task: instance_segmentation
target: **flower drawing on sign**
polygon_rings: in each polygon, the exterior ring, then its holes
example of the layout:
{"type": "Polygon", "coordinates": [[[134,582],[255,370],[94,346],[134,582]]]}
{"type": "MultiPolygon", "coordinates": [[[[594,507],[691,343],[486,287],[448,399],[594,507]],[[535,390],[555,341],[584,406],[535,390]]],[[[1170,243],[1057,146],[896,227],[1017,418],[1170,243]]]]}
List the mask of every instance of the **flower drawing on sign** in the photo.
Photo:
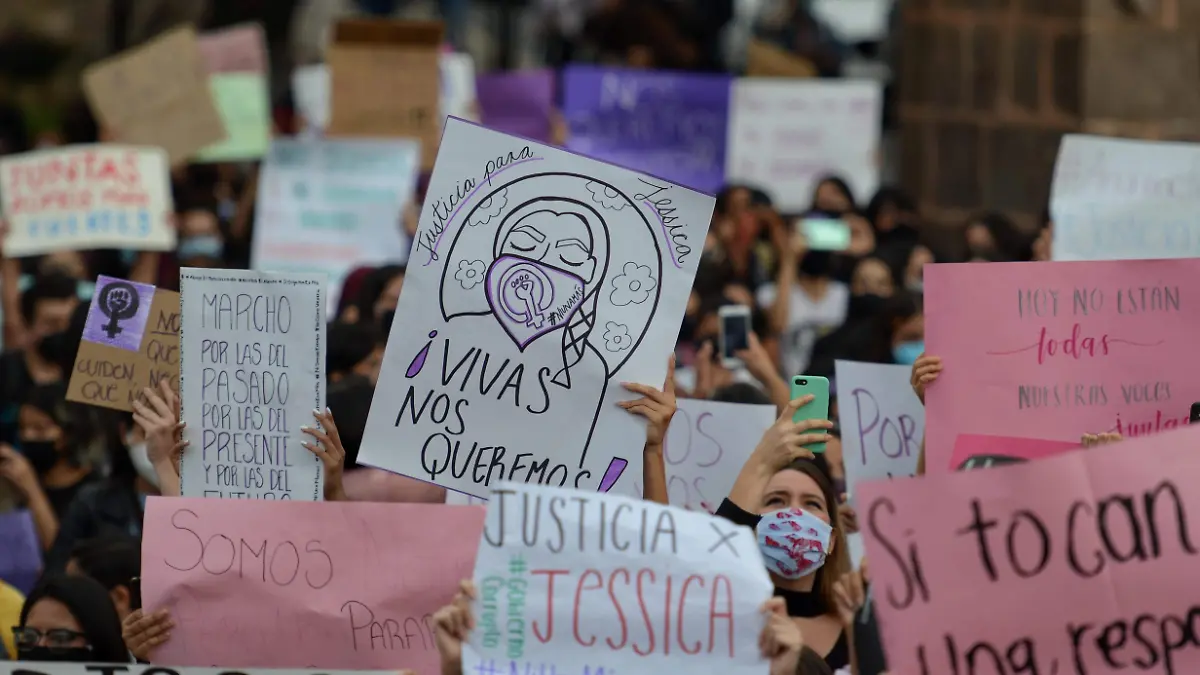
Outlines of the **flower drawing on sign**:
{"type": "Polygon", "coordinates": [[[458,268],[453,277],[461,284],[462,288],[468,290],[473,288],[481,283],[485,277],[487,266],[482,260],[478,260],[468,261],[464,260],[458,262],[458,268]]]}
{"type": "Polygon", "coordinates": [[[610,299],[613,305],[618,307],[633,304],[641,304],[650,298],[652,292],[657,288],[657,282],[650,267],[643,266],[630,262],[624,265],[622,274],[612,279],[613,290],[610,299]]]}
{"type": "Polygon", "coordinates": [[[629,349],[632,344],[632,340],[629,334],[627,326],[614,322],[606,322],[604,335],[605,345],[606,349],[611,352],[619,352],[629,349]]]}
{"type": "Polygon", "coordinates": [[[502,213],[508,205],[507,190],[500,190],[481,202],[475,211],[473,217],[468,223],[473,226],[485,225],[490,222],[492,218],[496,217],[502,213]]]}
{"type": "Polygon", "coordinates": [[[627,205],[627,200],[616,190],[610,186],[594,182],[589,182],[586,186],[589,191],[592,195],[592,201],[606,209],[619,211],[627,205]]]}

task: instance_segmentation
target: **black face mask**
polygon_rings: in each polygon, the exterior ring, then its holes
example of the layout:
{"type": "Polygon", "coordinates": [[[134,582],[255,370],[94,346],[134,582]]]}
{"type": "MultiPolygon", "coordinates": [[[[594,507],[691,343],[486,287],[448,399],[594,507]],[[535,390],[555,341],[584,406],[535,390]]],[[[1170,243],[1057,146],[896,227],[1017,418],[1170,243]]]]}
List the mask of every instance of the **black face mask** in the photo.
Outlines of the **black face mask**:
{"type": "Polygon", "coordinates": [[[806,252],[799,265],[799,273],[804,276],[812,278],[821,278],[829,276],[833,267],[833,254],[828,251],[822,251],[812,250],[806,252]]]}
{"type": "Polygon", "coordinates": [[[51,441],[20,441],[20,450],[37,474],[44,474],[54,467],[59,460],[56,444],[51,441]]]}
{"type": "Polygon", "coordinates": [[[92,660],[92,650],[88,647],[70,647],[54,648],[39,645],[30,647],[18,647],[17,661],[46,662],[59,662],[86,663],[92,660]]]}
{"type": "Polygon", "coordinates": [[[58,332],[44,337],[39,341],[36,347],[39,357],[51,363],[61,363],[64,359],[69,348],[69,339],[66,332],[58,332]]]}
{"type": "Polygon", "coordinates": [[[866,317],[879,314],[887,302],[887,298],[874,294],[861,294],[851,296],[848,309],[848,316],[856,318],[866,317]]]}

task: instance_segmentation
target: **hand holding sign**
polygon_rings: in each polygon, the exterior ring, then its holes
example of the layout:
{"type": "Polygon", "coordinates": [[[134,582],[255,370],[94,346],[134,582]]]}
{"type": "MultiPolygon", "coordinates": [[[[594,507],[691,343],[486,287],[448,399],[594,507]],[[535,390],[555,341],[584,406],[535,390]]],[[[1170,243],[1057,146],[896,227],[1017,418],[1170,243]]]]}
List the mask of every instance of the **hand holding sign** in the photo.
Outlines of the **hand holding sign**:
{"type": "Polygon", "coordinates": [[[130,652],[140,661],[149,662],[153,656],[154,650],[171,638],[170,629],[174,627],[174,623],[166,609],[147,614],[140,608],[130,613],[122,622],[122,637],[130,652]]]}
{"type": "Polygon", "coordinates": [[[143,392],[144,402],[136,399],[133,403],[135,423],[143,430],[147,447],[147,455],[158,476],[160,492],[166,496],[178,496],[180,492],[179,464],[182,453],[189,444],[182,436],[186,423],[179,422],[180,408],[179,400],[166,379],[159,382],[160,394],[151,388],[145,388],[143,392]]]}

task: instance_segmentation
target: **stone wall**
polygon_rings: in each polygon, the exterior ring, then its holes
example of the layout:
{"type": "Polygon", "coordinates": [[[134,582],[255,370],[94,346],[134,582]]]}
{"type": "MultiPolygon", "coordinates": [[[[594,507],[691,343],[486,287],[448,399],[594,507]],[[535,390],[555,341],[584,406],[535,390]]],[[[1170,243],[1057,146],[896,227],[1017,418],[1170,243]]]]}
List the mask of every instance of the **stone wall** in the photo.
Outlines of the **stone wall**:
{"type": "Polygon", "coordinates": [[[1145,138],[1195,138],[1200,136],[1200,0],[1160,0],[1146,16],[1133,16],[1121,8],[1121,0],[902,0],[903,32],[898,84],[902,141],[901,180],[925,205],[931,220],[947,224],[962,224],[970,214],[989,207],[1004,211],[1031,226],[1048,199],[1053,163],[1062,133],[1082,132],[1145,138]]]}

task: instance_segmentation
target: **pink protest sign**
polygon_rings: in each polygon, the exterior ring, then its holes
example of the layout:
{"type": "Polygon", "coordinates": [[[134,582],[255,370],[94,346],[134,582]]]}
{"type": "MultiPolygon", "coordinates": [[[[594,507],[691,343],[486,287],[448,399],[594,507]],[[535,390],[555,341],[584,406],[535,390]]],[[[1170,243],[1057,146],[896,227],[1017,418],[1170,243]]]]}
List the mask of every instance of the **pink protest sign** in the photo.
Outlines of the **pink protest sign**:
{"type": "Polygon", "coordinates": [[[1200,463],[1195,462],[1200,430],[1194,427],[1038,461],[985,470],[863,484],[858,509],[872,580],[871,594],[878,610],[890,672],[914,675],[1079,674],[1200,672],[1200,655],[1193,626],[1200,607],[1194,594],[1196,557],[1200,552],[1200,491],[1200,463]]]}
{"type": "Polygon", "coordinates": [[[156,651],[155,662],[184,666],[364,669],[412,669],[421,675],[439,673],[439,658],[434,641],[432,614],[453,598],[460,580],[471,577],[484,520],[483,508],[424,504],[393,504],[166,498],[150,498],[145,512],[142,575],[144,600],[147,610],[169,609],[176,625],[170,641],[156,651]]]}
{"type": "Polygon", "coordinates": [[[1192,304],[1189,293],[1200,276],[1200,259],[1140,261],[959,264],[930,265],[925,270],[926,353],[942,357],[945,369],[927,392],[926,468],[929,473],[949,471],[955,437],[962,433],[1005,436],[1020,436],[1078,443],[1083,434],[1116,431],[1130,438],[1186,425],[1191,404],[1200,400],[1200,361],[1193,356],[1200,328],[1200,303],[1192,304]]]}
{"type": "Polygon", "coordinates": [[[962,434],[955,440],[952,460],[949,466],[958,470],[969,458],[1013,458],[1029,461],[1054,456],[1080,447],[1079,442],[1056,441],[1010,437],[962,434]]]}
{"type": "Polygon", "coordinates": [[[199,37],[199,46],[208,74],[239,73],[264,73],[267,69],[267,50],[263,31],[260,25],[253,23],[239,25],[224,29],[205,33],[199,37]]]}

